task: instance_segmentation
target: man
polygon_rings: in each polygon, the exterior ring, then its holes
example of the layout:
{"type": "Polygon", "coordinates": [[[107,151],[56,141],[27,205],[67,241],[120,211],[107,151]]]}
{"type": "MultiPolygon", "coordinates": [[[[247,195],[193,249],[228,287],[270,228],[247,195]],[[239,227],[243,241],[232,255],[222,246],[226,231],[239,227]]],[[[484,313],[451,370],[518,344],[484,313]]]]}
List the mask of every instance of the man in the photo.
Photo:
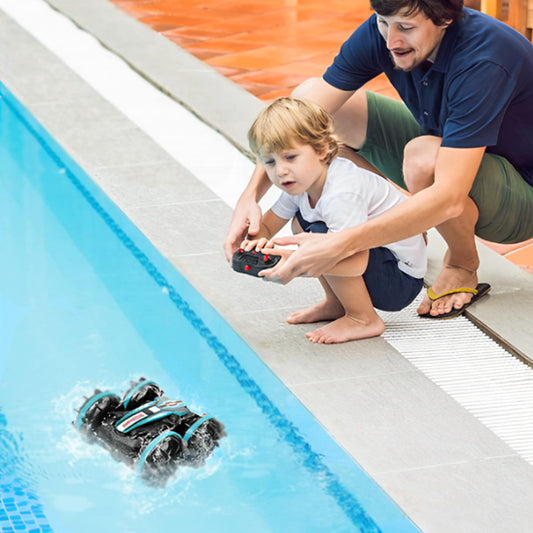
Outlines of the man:
{"type": "MultiPolygon", "coordinates": [[[[436,318],[461,313],[477,294],[479,261],[474,235],[499,243],[520,242],[533,236],[533,46],[527,39],[502,23],[483,14],[463,7],[461,0],[371,0],[374,13],[344,44],[334,62],[321,79],[308,80],[294,92],[296,96],[314,101],[334,115],[337,131],[346,145],[354,149],[388,177],[414,194],[407,201],[384,214],[354,228],[327,235],[302,235],[274,240],[278,245],[297,244],[298,249],[267,274],[267,278],[285,283],[299,275],[317,276],[350,255],[417,234],[435,226],[448,245],[441,272],[418,309],[420,315],[436,318]],[[382,72],[386,74],[402,99],[402,103],[359,90],[362,85],[382,72]]],[[[247,188],[239,200],[225,245],[228,256],[246,232],[252,235],[257,231],[260,213],[256,203],[269,186],[263,168],[258,164],[247,188]]]]}

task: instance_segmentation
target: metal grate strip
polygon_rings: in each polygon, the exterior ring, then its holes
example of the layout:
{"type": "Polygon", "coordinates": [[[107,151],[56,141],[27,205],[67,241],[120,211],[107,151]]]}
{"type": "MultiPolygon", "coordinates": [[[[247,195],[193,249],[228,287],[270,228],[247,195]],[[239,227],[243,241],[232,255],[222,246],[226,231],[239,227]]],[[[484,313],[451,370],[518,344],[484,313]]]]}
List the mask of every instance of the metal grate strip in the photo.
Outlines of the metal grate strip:
{"type": "Polygon", "coordinates": [[[421,298],[399,313],[379,312],[388,326],[383,337],[417,368],[482,422],[528,462],[533,465],[533,369],[500,346],[465,317],[461,316],[452,320],[424,320],[423,325],[415,312],[421,298]]]}

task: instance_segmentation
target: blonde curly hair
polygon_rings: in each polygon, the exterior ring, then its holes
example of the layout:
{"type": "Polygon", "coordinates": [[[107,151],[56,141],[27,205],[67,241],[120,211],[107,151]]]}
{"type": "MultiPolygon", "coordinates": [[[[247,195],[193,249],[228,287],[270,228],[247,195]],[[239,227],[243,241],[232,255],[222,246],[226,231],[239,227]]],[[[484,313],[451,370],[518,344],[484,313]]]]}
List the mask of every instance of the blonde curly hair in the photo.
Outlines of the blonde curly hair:
{"type": "Polygon", "coordinates": [[[252,125],[248,133],[248,139],[251,150],[259,157],[264,154],[272,154],[292,147],[296,144],[310,144],[318,155],[326,154],[323,159],[328,165],[337,154],[339,149],[339,142],[333,130],[333,121],[331,117],[325,110],[315,103],[302,99],[290,97],[283,97],[275,100],[262,111],[252,125]]]}

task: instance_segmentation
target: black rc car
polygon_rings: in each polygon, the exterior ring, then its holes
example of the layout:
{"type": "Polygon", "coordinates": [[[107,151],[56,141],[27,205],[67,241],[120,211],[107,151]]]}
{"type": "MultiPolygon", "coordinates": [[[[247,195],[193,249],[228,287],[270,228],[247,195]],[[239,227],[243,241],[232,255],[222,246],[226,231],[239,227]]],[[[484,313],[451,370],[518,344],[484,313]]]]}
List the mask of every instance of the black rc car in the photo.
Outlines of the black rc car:
{"type": "Polygon", "coordinates": [[[164,485],[180,465],[201,466],[219,443],[219,439],[226,435],[223,425],[213,417],[193,413],[181,400],[173,400],[163,396],[163,392],[154,382],[143,379],[133,383],[122,399],[115,393],[95,390],[94,395],[86,400],[79,411],[74,424],[89,442],[97,442],[109,451],[114,458],[134,466],[145,481],[152,485],[164,485]]]}

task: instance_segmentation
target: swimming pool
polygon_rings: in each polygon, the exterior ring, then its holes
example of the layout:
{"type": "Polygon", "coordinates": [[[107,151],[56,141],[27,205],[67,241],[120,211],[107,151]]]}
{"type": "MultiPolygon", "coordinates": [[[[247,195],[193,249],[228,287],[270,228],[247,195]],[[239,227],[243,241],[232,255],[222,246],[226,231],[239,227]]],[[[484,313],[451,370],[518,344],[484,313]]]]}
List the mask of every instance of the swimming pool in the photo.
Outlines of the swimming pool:
{"type": "Polygon", "coordinates": [[[164,532],[184,529],[205,532],[409,532],[419,531],[381,490],[333,440],[227,324],[106,197],[4,87],[0,85],[0,206],[0,313],[2,327],[0,361],[0,525],[2,531],[109,532],[164,532]],[[198,469],[182,468],[164,489],[152,489],[136,479],[134,471],[112,459],[104,450],[84,442],[72,424],[76,410],[95,387],[122,391],[141,376],[157,381],[169,396],[181,398],[195,411],[209,413],[225,424],[228,433],[205,466],[198,469]]]}

